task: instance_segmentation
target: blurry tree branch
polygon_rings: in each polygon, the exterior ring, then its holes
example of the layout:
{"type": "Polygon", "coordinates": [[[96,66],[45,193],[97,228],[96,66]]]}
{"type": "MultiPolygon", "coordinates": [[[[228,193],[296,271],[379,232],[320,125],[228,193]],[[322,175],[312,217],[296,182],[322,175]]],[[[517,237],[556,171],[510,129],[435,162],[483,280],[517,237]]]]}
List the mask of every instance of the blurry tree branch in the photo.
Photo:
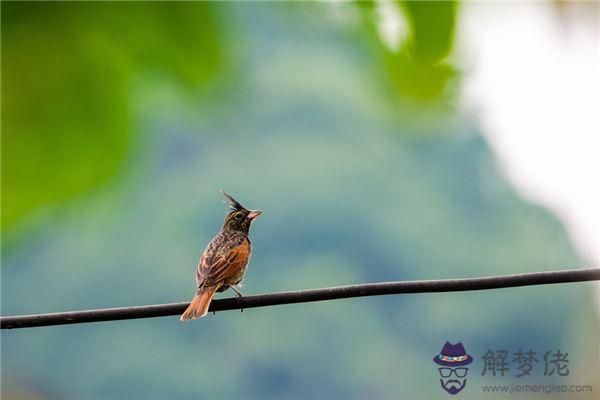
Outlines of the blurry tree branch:
{"type": "MultiPolygon", "coordinates": [[[[473,278],[434,280],[404,281],[373,283],[274,293],[216,300],[212,302],[209,311],[213,312],[261,307],[359,297],[398,294],[447,292],[486,290],[515,287],[578,282],[600,280],[600,268],[568,270],[473,278]]],[[[0,322],[1,329],[10,329],[120,320],[169,316],[181,314],[188,306],[189,302],[78,311],[31,315],[1,317],[0,322]]]]}

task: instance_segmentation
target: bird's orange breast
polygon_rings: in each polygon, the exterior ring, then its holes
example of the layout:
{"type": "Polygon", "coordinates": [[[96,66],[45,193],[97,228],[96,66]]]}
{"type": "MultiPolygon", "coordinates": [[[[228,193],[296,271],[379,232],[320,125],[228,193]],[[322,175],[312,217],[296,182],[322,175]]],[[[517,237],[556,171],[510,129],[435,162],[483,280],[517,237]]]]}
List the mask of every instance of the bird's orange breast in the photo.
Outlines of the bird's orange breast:
{"type": "Polygon", "coordinates": [[[203,271],[203,286],[208,287],[218,285],[234,285],[239,283],[242,279],[251,254],[251,245],[248,239],[245,237],[241,244],[230,249],[216,259],[209,265],[204,265],[203,271]]]}

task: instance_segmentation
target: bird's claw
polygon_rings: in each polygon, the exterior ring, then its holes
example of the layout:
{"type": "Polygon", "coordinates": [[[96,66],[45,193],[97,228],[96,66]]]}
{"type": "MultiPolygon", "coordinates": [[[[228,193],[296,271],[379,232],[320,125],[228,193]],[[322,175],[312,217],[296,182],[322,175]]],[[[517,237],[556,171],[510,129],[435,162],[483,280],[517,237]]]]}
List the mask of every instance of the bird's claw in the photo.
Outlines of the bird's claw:
{"type": "MultiPolygon", "coordinates": [[[[235,293],[236,300],[237,299],[241,299],[243,297],[243,293],[238,289],[234,286],[231,286],[231,288],[235,293]]],[[[243,312],[243,308],[244,307],[240,308],[240,311],[243,312]]]]}
{"type": "MultiPolygon", "coordinates": [[[[244,296],[240,294],[236,294],[236,299],[242,299],[243,297],[244,296]]],[[[240,313],[241,311],[243,314],[244,309],[242,306],[240,309],[240,313]]]]}
{"type": "Polygon", "coordinates": [[[235,296],[238,298],[239,298],[243,297],[243,293],[238,289],[234,286],[231,286],[231,289],[235,292],[235,296]]]}

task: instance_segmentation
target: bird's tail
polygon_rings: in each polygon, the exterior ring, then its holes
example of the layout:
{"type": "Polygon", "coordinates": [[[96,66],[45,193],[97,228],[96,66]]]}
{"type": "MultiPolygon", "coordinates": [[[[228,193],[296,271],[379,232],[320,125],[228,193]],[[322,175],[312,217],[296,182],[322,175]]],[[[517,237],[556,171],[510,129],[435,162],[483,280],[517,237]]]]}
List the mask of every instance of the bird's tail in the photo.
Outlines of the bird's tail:
{"type": "Polygon", "coordinates": [[[217,288],[216,286],[202,291],[198,291],[192,300],[190,304],[183,314],[181,315],[180,320],[183,321],[193,320],[194,319],[203,317],[207,315],[210,304],[213,297],[217,288]]]}

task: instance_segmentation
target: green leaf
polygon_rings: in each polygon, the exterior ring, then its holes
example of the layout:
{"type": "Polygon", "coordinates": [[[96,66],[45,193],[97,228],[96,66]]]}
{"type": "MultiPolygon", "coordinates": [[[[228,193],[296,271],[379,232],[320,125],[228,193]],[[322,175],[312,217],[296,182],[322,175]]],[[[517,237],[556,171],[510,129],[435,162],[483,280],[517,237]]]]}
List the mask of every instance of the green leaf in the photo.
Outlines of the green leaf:
{"type": "Polygon", "coordinates": [[[2,11],[2,231],[10,230],[16,222],[31,212],[46,205],[56,205],[98,186],[114,177],[122,170],[134,139],[129,95],[132,79],[144,72],[159,70],[173,74],[185,85],[199,85],[205,83],[217,73],[221,64],[220,45],[214,6],[209,3],[100,3],[52,3],[2,2],[2,11]]]}

